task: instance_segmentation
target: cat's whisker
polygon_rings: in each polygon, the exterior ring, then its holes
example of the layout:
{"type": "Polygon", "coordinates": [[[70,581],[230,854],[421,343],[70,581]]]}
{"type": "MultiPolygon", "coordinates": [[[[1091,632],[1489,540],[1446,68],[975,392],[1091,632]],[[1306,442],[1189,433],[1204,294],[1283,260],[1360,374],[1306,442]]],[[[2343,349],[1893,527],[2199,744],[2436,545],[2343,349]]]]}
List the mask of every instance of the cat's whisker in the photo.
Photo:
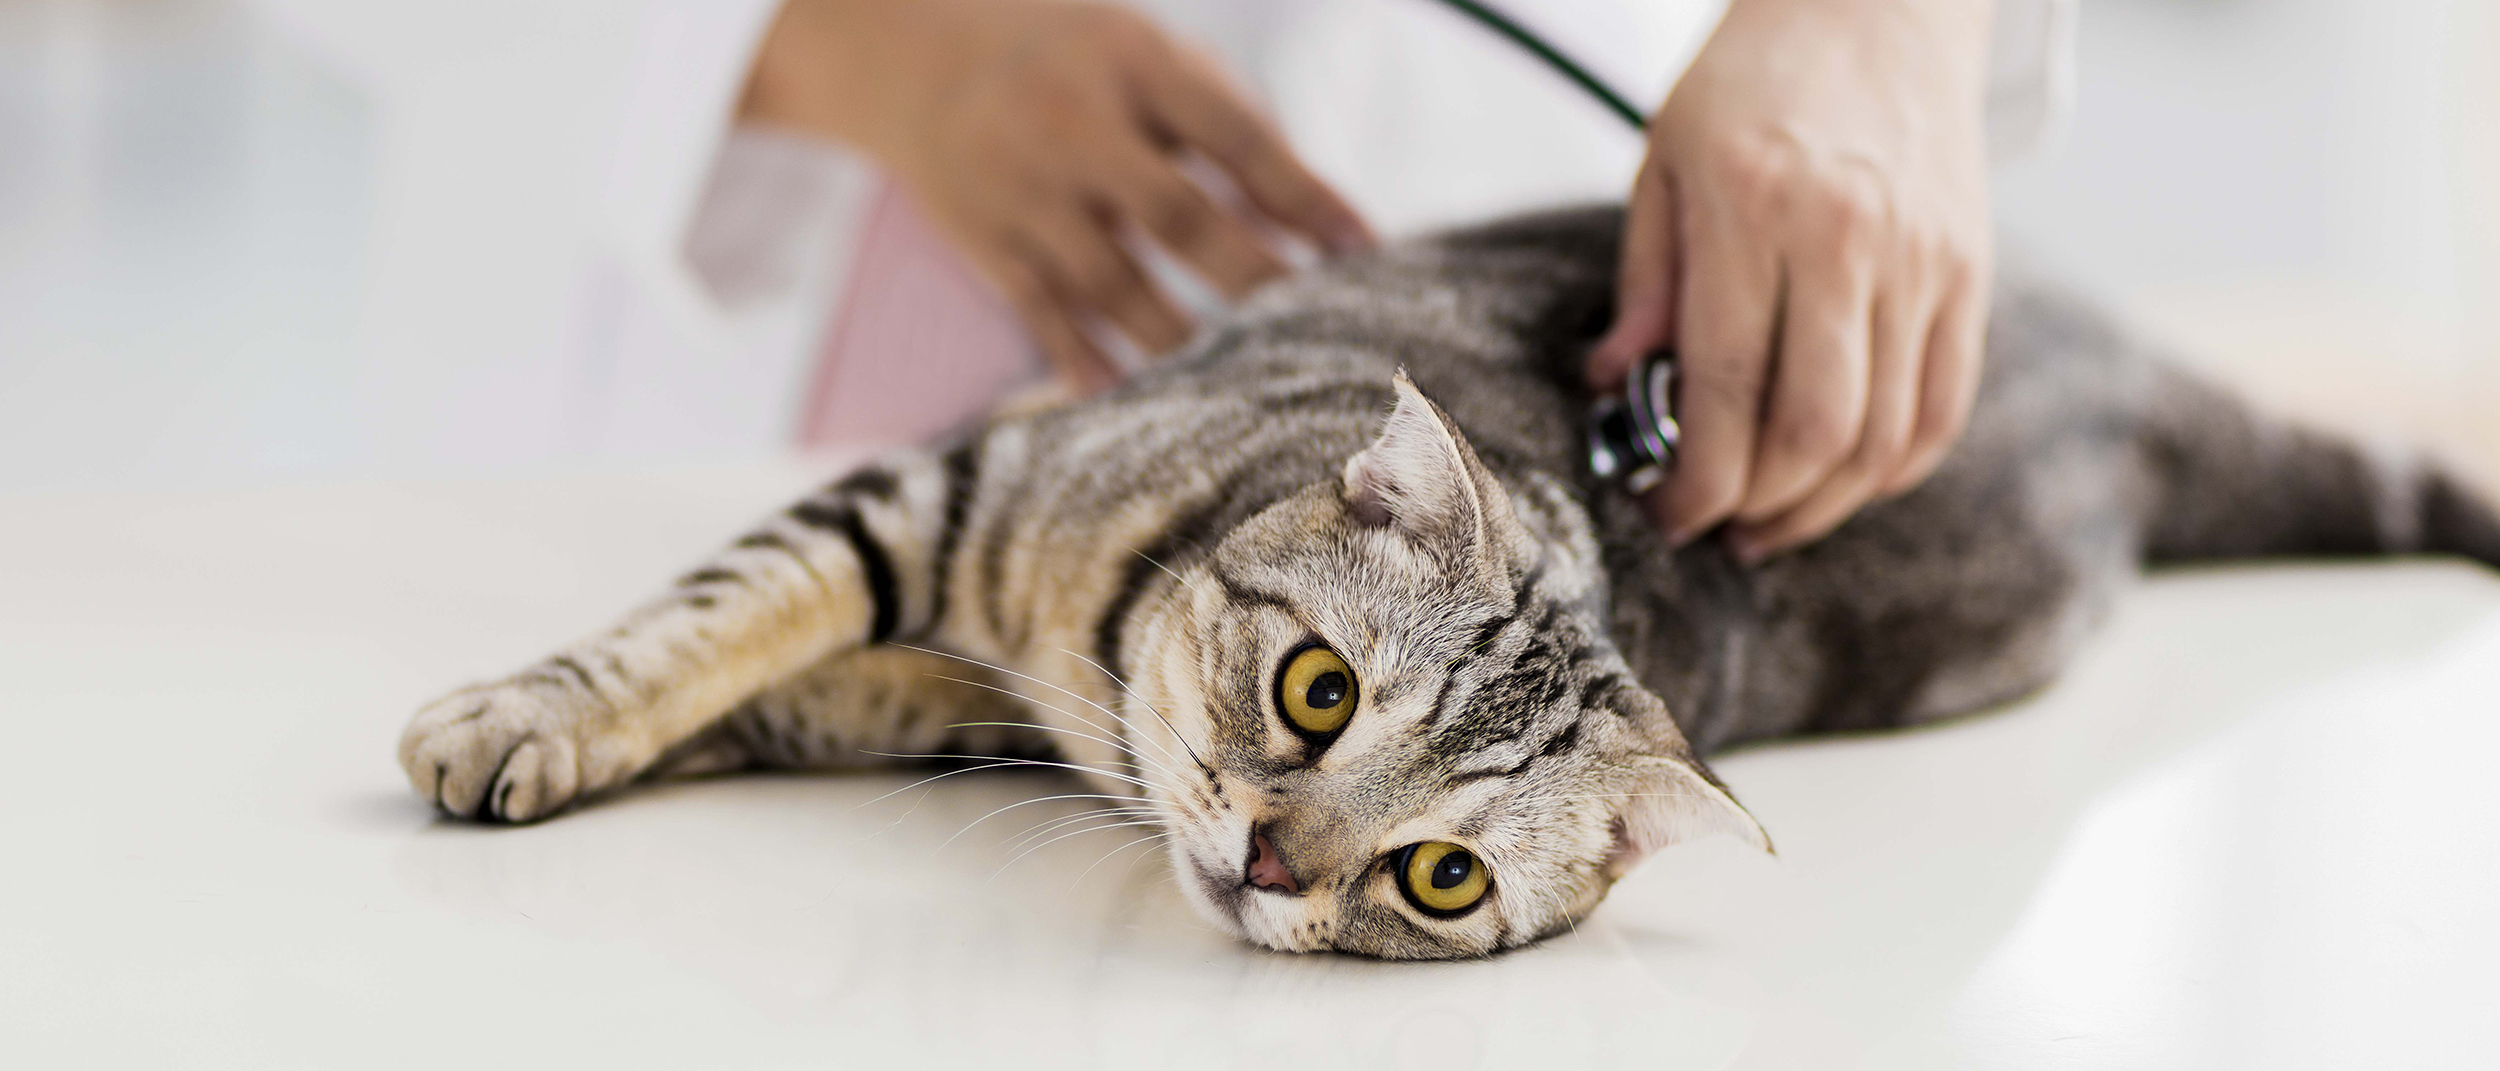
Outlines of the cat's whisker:
{"type": "MultiPolygon", "coordinates": [[[[1157,851],[1149,850],[1133,859],[1123,875],[1133,875],[1136,867],[1146,860],[1157,858],[1157,851]]],[[[1176,838],[1163,838],[1168,843],[1176,842],[1176,838]]]]}
{"type": "Polygon", "coordinates": [[[946,728],[996,727],[1034,730],[1059,733],[1097,742],[1119,749],[1125,757],[1121,761],[1133,766],[1142,773],[1150,770],[1176,776],[1178,772],[1149,756],[1109,739],[1061,727],[1019,722],[984,721],[951,723],[946,728]],[[1129,759],[1141,760],[1135,763],[1129,759]]]}
{"type": "MultiPolygon", "coordinates": [[[[1201,761],[1194,750],[1162,713],[1146,702],[1116,676],[1104,670],[1104,674],[1126,693],[1129,699],[1145,707],[1172,733],[1174,740],[1182,746],[1193,762],[1201,761]]],[[[1107,711],[1140,740],[1154,746],[1174,763],[1179,760],[1168,749],[1140,730],[1136,723],[1116,711],[1107,711]]],[[[1075,652],[1059,649],[1101,670],[1100,666],[1084,656],[1075,652]]]]}
{"type": "MultiPolygon", "coordinates": [[[[891,644],[896,647],[948,659],[1034,683],[1061,693],[1097,709],[1108,715],[1112,713],[1090,698],[1052,682],[1004,666],[952,652],[905,643],[897,641],[891,644]]],[[[1109,729],[1072,712],[1054,706],[1050,707],[1106,733],[1109,729]]],[[[1041,701],[1021,693],[984,685],[977,685],[1030,702],[1041,703],[1041,701]]],[[[947,680],[960,680],[948,676],[947,680]]]]}
{"type": "MultiPolygon", "coordinates": [[[[1133,699],[1144,705],[1172,732],[1174,737],[1190,755],[1192,761],[1200,761],[1194,750],[1163,715],[1128,686],[1126,682],[1094,660],[1078,652],[1054,645],[1054,649],[1080,660],[1100,672],[1133,699]]],[[[1078,696],[1082,700],[1111,717],[1137,739],[1156,748],[1167,759],[1177,763],[1178,757],[1149,736],[1141,732],[1136,724],[1118,711],[1078,696]]]]}
{"type": "MultiPolygon", "coordinates": [[[[1195,752],[1194,748],[1162,712],[1133,688],[1119,675],[1086,655],[1063,647],[1058,647],[1061,652],[1076,658],[1102,673],[1132,699],[1145,708],[1160,721],[1195,762],[1203,769],[1206,765],[1204,760],[1195,752]]],[[[1124,726],[1130,724],[1123,719],[1124,726]]],[[[1129,725],[1133,732],[1136,727],[1129,725]]]]}
{"type": "Polygon", "coordinates": [[[1694,793],[1667,792],[1663,793],[1613,793],[1565,794],[1519,797],[1509,801],[1515,803],[1528,803],[1573,800],[1650,798],[1673,799],[1709,799],[1710,797],[1694,793]]]}
{"type": "Polygon", "coordinates": [[[1095,826],[1082,827],[1062,833],[1025,848],[1001,864],[998,872],[992,876],[992,881],[1023,858],[1047,846],[1072,837],[1089,833],[1129,827],[1143,827],[1154,823],[1132,820],[1126,820],[1095,826]]]}
{"type": "Polygon", "coordinates": [[[996,809],[968,823],[959,831],[937,847],[941,851],[980,824],[1007,811],[1030,805],[1061,800],[1096,799],[1126,802],[1133,801],[1135,797],[1096,793],[1067,793],[1027,799],[1011,803],[996,809]]]}
{"type": "MultiPolygon", "coordinates": [[[[929,678],[936,678],[940,681],[951,681],[975,688],[980,688],[1013,698],[1021,703],[1032,703],[1046,711],[1056,711],[1086,726],[1091,726],[1109,734],[1111,729],[1100,726],[1092,718],[1088,718],[1055,703],[1047,703],[1009,688],[1002,688],[978,681],[967,681],[959,676],[947,676],[943,673],[922,673],[929,678]]],[[[965,726],[1002,726],[1006,728],[1048,728],[1059,733],[1074,733],[1096,743],[1103,743],[1111,748],[1117,748],[1123,755],[1153,761],[1153,757],[1141,751],[1123,738],[1112,736],[1087,736],[1083,733],[1076,733],[1068,728],[1054,728],[1050,726],[1037,726],[1029,721],[978,721],[978,723],[965,723],[965,726]]]]}
{"type": "MultiPolygon", "coordinates": [[[[998,759],[980,765],[945,771],[926,777],[856,805],[854,809],[864,808],[907,791],[931,784],[938,780],[961,774],[996,768],[1001,766],[1021,764],[1024,760],[998,759]]],[[[940,850],[975,825],[1004,810],[1027,803],[1058,799],[1094,798],[1130,802],[1145,802],[1148,798],[1143,796],[1124,796],[1088,793],[1074,793],[1021,801],[1000,809],[966,826],[939,846],[940,850]]],[[[914,813],[925,799],[925,795],[879,831],[880,835],[897,827],[914,813]]],[[[862,752],[869,754],[882,754],[871,752],[862,752]]]]}
{"type": "MultiPolygon", "coordinates": [[[[895,796],[949,777],[1007,766],[1025,764],[1033,764],[1037,761],[991,756],[910,756],[864,751],[861,753],[893,758],[937,758],[974,759],[982,764],[939,772],[856,805],[854,809],[864,808],[895,796]]],[[[891,829],[917,810],[921,801],[915,801],[912,807],[899,816],[886,828],[891,829]]],[[[1124,799],[1146,799],[1142,797],[1110,797],[1124,799]]]]}
{"type": "Polygon", "coordinates": [[[1117,816],[1163,820],[1168,816],[1155,809],[1143,807],[1114,805],[1096,805],[1074,815],[1043,819],[1025,829],[1011,847],[1020,846],[1040,827],[1058,825],[1075,818],[1117,816]]]}
{"type": "Polygon", "coordinates": [[[1009,854],[1051,833],[1079,822],[1115,817],[1112,813],[1093,810],[1088,810],[1077,814],[1041,820],[1029,826],[1012,839],[995,848],[994,854],[1009,854]]]}
{"type": "Polygon", "coordinates": [[[1111,809],[1090,809],[1079,814],[1040,821],[1029,827],[1005,846],[1005,851],[1014,851],[1053,831],[1080,821],[1113,817],[1120,817],[1125,819],[1157,817],[1146,813],[1111,809]]]}
{"type": "MultiPolygon", "coordinates": [[[[930,672],[927,677],[945,680],[995,692],[1051,710],[1106,733],[1111,731],[1086,718],[1053,704],[1034,699],[1021,693],[980,682],[930,672]]],[[[1154,762],[1153,757],[1137,750],[1135,746],[1123,740],[1097,736],[1091,736],[1068,729],[1024,723],[964,723],[1012,727],[1028,727],[1068,733],[1105,744],[1125,755],[1154,762]]],[[[1176,776],[1179,772],[1165,766],[1163,772],[1176,776]]]]}
{"type": "Polygon", "coordinates": [[[1054,650],[1077,659],[1104,675],[1132,699],[1159,716],[1161,712],[1138,692],[1122,677],[1091,657],[1072,649],[1054,645],[1054,650]]]}
{"type": "MultiPolygon", "coordinates": [[[[886,793],[857,805],[855,809],[864,808],[880,802],[891,797],[932,783],[939,780],[984,769],[989,769],[1005,763],[992,763],[985,765],[942,771],[886,793]]],[[[889,756],[874,752],[861,752],[865,754],[880,754],[880,757],[907,757],[905,756],[889,756]]],[[[917,800],[914,804],[914,810],[918,805],[917,800]]],[[[906,811],[905,816],[912,812],[906,811]]]]}
{"type": "MultiPolygon", "coordinates": [[[[1060,769],[1101,776],[1134,784],[1152,791],[1156,786],[1139,778],[1082,764],[1032,759],[960,754],[906,754],[863,750],[859,753],[901,760],[958,760],[985,763],[972,769],[990,769],[1005,766],[1033,766],[1060,769]]],[[[972,770],[947,771],[939,777],[972,770]]]]}
{"type": "Polygon", "coordinates": [[[1190,587],[1190,581],[1160,561],[1138,548],[1131,548],[1132,553],[1163,572],[1185,587],[1190,587]]]}
{"type": "MultiPolygon", "coordinates": [[[[1118,721],[1119,715],[1089,698],[1052,682],[1000,666],[950,652],[899,643],[895,643],[897,647],[951,659],[1005,674],[1050,688],[1095,708],[1118,721]]],[[[1072,718],[1092,726],[1099,731],[1110,733],[1109,729],[1061,708],[1051,707],[1072,718]]],[[[1030,701],[1035,701],[1019,693],[1005,692],[1030,701]]],[[[1167,754],[1168,758],[1178,759],[1167,754]]]]}
{"type": "Polygon", "coordinates": [[[1071,892],[1080,887],[1084,879],[1103,864],[1119,854],[1140,845],[1162,839],[1171,835],[1169,831],[1160,831],[1132,840],[1106,853],[1077,877],[1069,886],[1071,892]]]}

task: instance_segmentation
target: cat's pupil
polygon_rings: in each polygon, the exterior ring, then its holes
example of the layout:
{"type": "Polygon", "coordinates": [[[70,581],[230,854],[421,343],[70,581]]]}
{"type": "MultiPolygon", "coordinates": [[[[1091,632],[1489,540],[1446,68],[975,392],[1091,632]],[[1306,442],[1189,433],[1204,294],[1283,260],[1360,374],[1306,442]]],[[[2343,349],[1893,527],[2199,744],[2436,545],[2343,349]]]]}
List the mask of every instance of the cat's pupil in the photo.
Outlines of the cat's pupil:
{"type": "Polygon", "coordinates": [[[1465,880],[1472,869],[1473,858],[1466,850],[1454,850],[1441,858],[1434,866],[1429,879],[1433,889],[1452,889],[1465,880]]]}
{"type": "Polygon", "coordinates": [[[1341,672],[1331,671],[1321,675],[1314,680],[1306,691],[1306,703],[1310,708],[1320,710],[1330,709],[1342,702],[1348,692],[1349,684],[1347,676],[1341,672]]]}

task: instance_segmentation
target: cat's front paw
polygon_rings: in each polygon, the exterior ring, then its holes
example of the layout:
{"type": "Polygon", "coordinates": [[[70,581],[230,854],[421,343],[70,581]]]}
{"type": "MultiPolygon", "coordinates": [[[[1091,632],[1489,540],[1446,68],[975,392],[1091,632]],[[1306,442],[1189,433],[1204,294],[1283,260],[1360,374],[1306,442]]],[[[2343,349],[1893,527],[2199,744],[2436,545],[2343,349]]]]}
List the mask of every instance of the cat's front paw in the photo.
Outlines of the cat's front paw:
{"type": "Polygon", "coordinates": [[[399,748],[400,760],[417,794],[450,815],[484,821],[527,822],[550,814],[576,799],[584,786],[573,731],[578,720],[565,707],[565,700],[524,683],[512,682],[463,690],[420,709],[404,733],[399,748]]]}

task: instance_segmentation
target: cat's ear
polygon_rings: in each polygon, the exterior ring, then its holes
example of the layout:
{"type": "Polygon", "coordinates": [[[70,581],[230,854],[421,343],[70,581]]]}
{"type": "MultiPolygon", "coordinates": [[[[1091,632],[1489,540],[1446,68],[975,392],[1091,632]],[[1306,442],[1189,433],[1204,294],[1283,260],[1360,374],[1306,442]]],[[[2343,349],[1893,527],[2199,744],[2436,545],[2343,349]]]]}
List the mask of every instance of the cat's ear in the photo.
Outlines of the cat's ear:
{"type": "Polygon", "coordinates": [[[1730,835],[1764,852],[1774,853],[1766,832],[1698,762],[1658,754],[1632,757],[1631,777],[1613,817],[1614,846],[1605,864],[1609,878],[1621,878],[1651,853],[1670,845],[1717,835],[1730,835]]]}
{"type": "Polygon", "coordinates": [[[1356,522],[1370,527],[1395,526],[1425,544],[1469,550],[1484,546],[1489,535],[1516,525],[1508,499],[1443,411],[1421,393],[1402,370],[1394,378],[1395,405],[1376,440],[1348,460],[1343,471],[1345,503],[1356,522]]]}

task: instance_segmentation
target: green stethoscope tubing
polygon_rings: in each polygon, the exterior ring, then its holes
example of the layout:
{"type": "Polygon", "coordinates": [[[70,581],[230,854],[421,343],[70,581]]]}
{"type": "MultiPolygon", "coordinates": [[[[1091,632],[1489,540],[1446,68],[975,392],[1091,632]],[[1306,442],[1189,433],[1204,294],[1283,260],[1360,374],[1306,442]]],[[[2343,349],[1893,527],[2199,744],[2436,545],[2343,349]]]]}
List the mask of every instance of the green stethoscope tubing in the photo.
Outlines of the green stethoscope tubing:
{"type": "Polygon", "coordinates": [[[1634,129],[1646,129],[1646,117],[1619,93],[1549,42],[1502,12],[1475,0],[1441,0],[1445,5],[1514,43],[1581,88],[1634,129]]]}

